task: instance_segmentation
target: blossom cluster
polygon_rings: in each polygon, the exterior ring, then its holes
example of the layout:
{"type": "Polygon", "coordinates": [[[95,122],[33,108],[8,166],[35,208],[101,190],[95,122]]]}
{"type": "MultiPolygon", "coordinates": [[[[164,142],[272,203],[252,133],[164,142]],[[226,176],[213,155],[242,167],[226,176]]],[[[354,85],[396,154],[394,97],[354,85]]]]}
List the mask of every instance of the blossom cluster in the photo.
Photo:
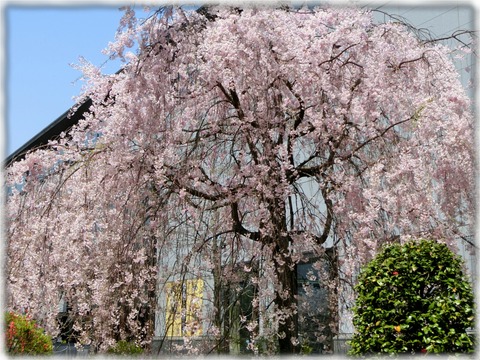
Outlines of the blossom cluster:
{"type": "MultiPolygon", "coordinates": [[[[6,170],[10,193],[7,203],[7,305],[13,309],[29,309],[53,335],[59,332],[55,319],[61,294],[70,305],[79,341],[107,349],[117,338],[146,342],[152,340],[161,289],[168,280],[216,273],[215,280],[235,285],[236,269],[260,263],[255,279],[255,305],[265,321],[245,321],[246,328],[256,335],[275,333],[286,351],[298,346],[295,266],[313,256],[324,256],[326,247],[338,247],[338,277],[353,278],[359,265],[370,259],[380,246],[394,238],[421,234],[453,244],[460,225],[472,224],[474,196],[473,121],[470,102],[460,82],[447,49],[432,42],[424,42],[396,23],[375,24],[369,11],[354,8],[278,9],[255,7],[242,9],[211,8],[212,21],[199,13],[167,8],[139,22],[131,10],[127,11],[121,32],[109,47],[112,56],[124,57],[125,50],[137,41],[139,50],[116,76],[106,76],[85,64],[86,89],[83,95],[94,103],[77,126],[47,149],[34,150],[6,170]]],[[[324,267],[318,265],[314,279],[326,278],[324,267]]],[[[218,334],[219,324],[211,324],[212,334],[218,334]]],[[[332,290],[339,284],[338,278],[329,284],[332,290]]]]}

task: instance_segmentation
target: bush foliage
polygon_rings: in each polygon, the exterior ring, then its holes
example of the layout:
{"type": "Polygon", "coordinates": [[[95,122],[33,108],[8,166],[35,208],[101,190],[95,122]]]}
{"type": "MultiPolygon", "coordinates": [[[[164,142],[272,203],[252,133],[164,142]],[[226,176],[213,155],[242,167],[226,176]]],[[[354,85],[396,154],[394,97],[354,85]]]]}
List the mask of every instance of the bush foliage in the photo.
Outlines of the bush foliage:
{"type": "Polygon", "coordinates": [[[125,340],[120,340],[112,347],[107,351],[107,353],[117,355],[140,355],[143,353],[143,349],[139,346],[137,345],[133,342],[129,342],[125,340]]]}
{"type": "Polygon", "coordinates": [[[376,256],[361,272],[356,289],[358,297],[355,304],[353,321],[356,331],[350,345],[350,355],[357,355],[387,353],[455,353],[474,352],[474,337],[466,332],[468,328],[474,329],[474,297],[472,288],[463,271],[463,264],[461,258],[448,249],[446,245],[427,240],[420,240],[389,246],[376,256]]]}
{"type": "Polygon", "coordinates": [[[35,321],[31,319],[26,315],[22,315],[11,312],[7,312],[5,315],[5,333],[6,349],[8,353],[12,354],[29,355],[48,354],[52,353],[53,349],[52,341],[51,337],[45,334],[44,330],[37,325],[35,321]]]}

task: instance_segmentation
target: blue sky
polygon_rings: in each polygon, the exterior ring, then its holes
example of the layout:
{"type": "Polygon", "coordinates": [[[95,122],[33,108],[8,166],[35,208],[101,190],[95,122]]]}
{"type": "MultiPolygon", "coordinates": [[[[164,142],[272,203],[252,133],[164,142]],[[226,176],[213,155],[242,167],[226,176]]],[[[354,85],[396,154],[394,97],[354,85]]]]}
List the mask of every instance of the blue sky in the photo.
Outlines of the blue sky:
{"type": "MultiPolygon", "coordinates": [[[[78,64],[80,55],[96,65],[101,65],[109,58],[101,52],[114,38],[122,13],[119,9],[120,5],[108,7],[91,6],[87,7],[51,7],[15,6],[11,5],[4,8],[5,25],[6,69],[5,104],[7,145],[5,155],[12,153],[74,105],[73,97],[81,92],[82,82],[77,80],[82,74],[70,64],[78,64]]],[[[104,66],[104,72],[113,73],[121,66],[119,61],[108,61],[104,66]]]]}
{"type": "MultiPolygon", "coordinates": [[[[123,12],[119,10],[120,2],[109,6],[51,6],[5,5],[4,13],[5,48],[6,52],[5,83],[6,146],[4,155],[7,156],[16,150],[74,105],[73,96],[80,94],[82,82],[77,80],[82,74],[69,65],[79,62],[80,55],[99,67],[108,59],[101,51],[113,40],[123,12]]],[[[433,7],[424,7],[416,4],[401,8],[393,6],[394,2],[386,0],[385,3],[390,5],[390,11],[408,18],[413,24],[433,31],[438,36],[449,34],[459,28],[473,28],[472,9],[458,8],[458,3],[447,2],[439,7],[443,3],[434,3],[433,7]]],[[[105,73],[114,73],[122,65],[118,62],[107,61],[103,69],[105,73]]],[[[460,68],[468,66],[460,63],[460,68]]],[[[378,6],[379,2],[369,5],[378,6]]]]}

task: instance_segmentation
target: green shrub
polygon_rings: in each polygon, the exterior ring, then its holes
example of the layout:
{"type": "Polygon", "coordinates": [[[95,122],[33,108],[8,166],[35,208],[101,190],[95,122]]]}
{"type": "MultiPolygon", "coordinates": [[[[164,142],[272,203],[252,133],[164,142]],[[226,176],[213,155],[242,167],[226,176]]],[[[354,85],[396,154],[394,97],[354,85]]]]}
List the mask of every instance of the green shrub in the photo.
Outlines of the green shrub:
{"type": "Polygon", "coordinates": [[[42,354],[48,354],[52,353],[53,349],[51,337],[45,334],[44,330],[37,325],[35,321],[24,315],[17,314],[12,312],[7,312],[5,315],[5,337],[7,352],[11,354],[33,355],[42,354]]]}
{"type": "Polygon", "coordinates": [[[139,355],[143,353],[143,349],[139,346],[137,345],[133,342],[129,342],[124,340],[120,340],[112,347],[106,352],[110,354],[121,355],[139,355]]]}
{"type": "Polygon", "coordinates": [[[361,272],[356,288],[357,298],[354,310],[353,323],[356,331],[350,344],[350,355],[357,355],[387,353],[455,353],[474,352],[474,337],[466,333],[468,328],[473,329],[474,323],[474,300],[472,288],[462,270],[463,266],[461,258],[449,250],[446,245],[427,240],[419,240],[387,247],[372,260],[361,272]]]}

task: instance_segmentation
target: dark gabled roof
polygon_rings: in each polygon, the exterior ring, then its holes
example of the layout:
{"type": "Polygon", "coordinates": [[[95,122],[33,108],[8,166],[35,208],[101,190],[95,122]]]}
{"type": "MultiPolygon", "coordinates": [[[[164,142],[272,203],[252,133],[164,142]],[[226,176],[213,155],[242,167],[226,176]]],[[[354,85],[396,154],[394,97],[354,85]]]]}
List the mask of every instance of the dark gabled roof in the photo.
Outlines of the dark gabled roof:
{"type": "Polygon", "coordinates": [[[78,107],[71,115],[72,108],[68,110],[40,132],[18,149],[6,158],[4,162],[5,167],[9,166],[12,162],[23,159],[28,151],[48,144],[48,140],[53,140],[59,137],[62,132],[66,132],[79,122],[79,120],[83,118],[84,113],[88,111],[93,102],[89,98],[78,107]]]}
{"type": "MultiPolygon", "coordinates": [[[[13,162],[23,159],[28,151],[48,144],[48,140],[53,140],[58,138],[62,132],[67,132],[83,118],[84,113],[88,112],[91,105],[92,105],[92,101],[88,96],[85,101],[80,106],[76,105],[69,109],[39,133],[5,159],[4,163],[4,167],[8,166],[13,162]],[[72,113],[72,109],[76,110],[72,113]]],[[[125,70],[122,68],[115,72],[115,76],[121,73],[125,70]]]]}

